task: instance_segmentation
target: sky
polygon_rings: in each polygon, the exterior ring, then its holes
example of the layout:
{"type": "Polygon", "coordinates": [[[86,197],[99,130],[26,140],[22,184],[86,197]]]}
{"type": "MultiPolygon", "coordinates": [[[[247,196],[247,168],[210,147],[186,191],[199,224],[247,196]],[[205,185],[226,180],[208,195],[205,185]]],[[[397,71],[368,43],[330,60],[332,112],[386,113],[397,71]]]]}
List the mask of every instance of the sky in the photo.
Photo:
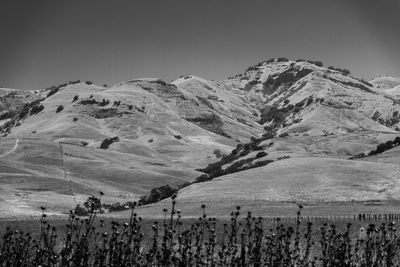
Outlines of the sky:
{"type": "Polygon", "coordinates": [[[0,8],[0,86],[25,89],[39,89],[77,79],[94,81],[93,83],[110,85],[140,77],[157,77],[170,81],[188,73],[208,79],[221,80],[244,71],[248,67],[266,59],[282,56],[293,60],[301,58],[323,61],[325,65],[349,69],[355,75],[368,80],[376,76],[389,75],[400,77],[400,0],[245,0],[142,0],[71,0],[65,1],[43,0],[1,0],[0,8]]]}

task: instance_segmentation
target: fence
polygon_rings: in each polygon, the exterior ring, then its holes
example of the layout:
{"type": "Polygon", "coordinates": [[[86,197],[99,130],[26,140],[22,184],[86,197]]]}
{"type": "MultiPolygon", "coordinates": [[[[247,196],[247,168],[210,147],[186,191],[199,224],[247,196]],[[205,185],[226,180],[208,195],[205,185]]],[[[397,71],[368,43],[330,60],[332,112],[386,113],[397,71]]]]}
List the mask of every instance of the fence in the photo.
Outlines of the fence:
{"type": "MultiPolygon", "coordinates": [[[[302,221],[340,221],[346,222],[357,221],[373,221],[378,222],[395,221],[400,221],[400,214],[395,213],[381,214],[367,214],[363,213],[365,214],[343,215],[319,216],[301,216],[302,221]]],[[[285,216],[281,217],[265,217],[264,219],[267,221],[274,221],[274,222],[278,221],[291,223],[292,222],[296,222],[297,218],[296,216],[285,216]]]]}

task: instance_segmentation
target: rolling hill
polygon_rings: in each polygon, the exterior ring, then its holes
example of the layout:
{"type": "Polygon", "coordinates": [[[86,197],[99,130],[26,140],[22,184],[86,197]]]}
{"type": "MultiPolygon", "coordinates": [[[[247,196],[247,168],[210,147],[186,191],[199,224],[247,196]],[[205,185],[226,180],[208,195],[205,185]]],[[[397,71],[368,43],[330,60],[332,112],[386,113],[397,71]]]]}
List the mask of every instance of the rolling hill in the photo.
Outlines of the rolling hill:
{"type": "Polygon", "coordinates": [[[348,159],[353,156],[371,151],[379,144],[398,137],[400,102],[396,88],[400,79],[383,77],[367,82],[351,75],[349,71],[333,67],[325,68],[321,62],[301,60],[293,61],[279,58],[261,62],[248,68],[245,72],[221,81],[211,81],[192,75],[183,76],[170,83],[157,78],[138,78],[108,87],[77,81],[39,91],[29,91],[1,89],[0,114],[5,114],[0,121],[2,137],[0,147],[0,182],[1,188],[0,209],[6,217],[38,213],[37,207],[44,203],[56,214],[64,212],[100,190],[105,193],[104,201],[110,203],[131,201],[147,194],[151,189],[168,184],[173,187],[184,186],[178,192],[178,198],[183,204],[198,203],[206,200],[230,206],[234,201],[301,202],[349,202],[371,200],[398,201],[398,169],[394,161],[377,159],[397,148],[375,156],[359,159],[348,159]]]}

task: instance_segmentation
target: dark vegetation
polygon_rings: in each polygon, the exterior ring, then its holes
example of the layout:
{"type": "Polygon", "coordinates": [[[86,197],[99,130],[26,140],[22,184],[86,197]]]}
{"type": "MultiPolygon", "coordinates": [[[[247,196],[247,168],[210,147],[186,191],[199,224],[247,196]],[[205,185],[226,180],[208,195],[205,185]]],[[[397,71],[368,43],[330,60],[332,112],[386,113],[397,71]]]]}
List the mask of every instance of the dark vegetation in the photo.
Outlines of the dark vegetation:
{"type": "Polygon", "coordinates": [[[119,138],[118,136],[114,136],[116,137],[104,139],[100,145],[100,148],[103,149],[108,149],[111,144],[117,142],[119,142],[119,138]]]}
{"type": "Polygon", "coordinates": [[[187,121],[194,123],[200,127],[211,132],[224,136],[228,138],[232,137],[228,134],[222,129],[223,123],[222,119],[217,115],[213,113],[209,114],[204,114],[203,116],[199,117],[190,118],[186,118],[187,121]]]}
{"type": "Polygon", "coordinates": [[[152,203],[155,203],[172,196],[172,195],[176,193],[178,189],[172,187],[168,185],[164,185],[156,188],[153,188],[147,196],[143,196],[139,199],[138,204],[140,205],[144,205],[152,203]]]}
{"type": "Polygon", "coordinates": [[[52,86],[48,88],[45,89],[49,91],[49,93],[48,91],[47,97],[49,97],[57,93],[60,89],[69,85],[80,83],[80,80],[75,80],[77,81],[70,81],[67,83],[62,84],[57,86],[52,86]]]}
{"type": "Polygon", "coordinates": [[[97,119],[100,119],[114,117],[120,114],[117,109],[113,108],[100,108],[95,110],[94,110],[90,115],[97,119]]]}
{"type": "Polygon", "coordinates": [[[263,83],[263,93],[268,94],[272,93],[280,87],[289,88],[296,82],[304,77],[310,73],[314,71],[313,70],[305,68],[301,69],[297,67],[292,67],[281,73],[274,75],[269,76],[267,80],[263,83]]]}
{"type": "Polygon", "coordinates": [[[373,150],[366,154],[364,153],[351,157],[350,159],[354,159],[367,157],[376,155],[380,154],[384,152],[400,145],[400,137],[396,137],[394,140],[390,140],[384,143],[382,143],[378,144],[375,150],[373,150]]]}
{"type": "Polygon", "coordinates": [[[213,106],[211,102],[206,98],[198,96],[196,96],[196,97],[200,102],[206,106],[211,109],[213,109],[213,106]]]}
{"type": "Polygon", "coordinates": [[[145,222],[135,212],[135,203],[131,203],[131,216],[124,222],[112,221],[110,228],[105,228],[105,221],[97,218],[102,209],[101,198],[94,197],[85,203],[84,209],[88,210],[87,217],[81,218],[71,211],[65,227],[65,232],[61,234],[56,227],[49,222],[45,213],[45,207],[42,207],[43,214],[40,220],[40,229],[38,233],[25,232],[21,229],[7,228],[0,241],[0,266],[45,266],[49,267],[62,266],[104,267],[125,266],[203,266],[302,267],[366,267],[381,266],[390,267],[399,266],[400,242],[394,222],[384,223],[377,225],[370,223],[362,233],[355,236],[352,224],[348,223],[343,226],[325,223],[318,227],[311,221],[303,222],[300,204],[294,224],[285,223],[279,218],[269,225],[263,217],[256,217],[250,212],[242,215],[239,205],[231,214],[229,221],[223,221],[207,216],[205,205],[201,205],[201,215],[191,223],[185,224],[180,211],[176,209],[176,196],[172,195],[171,210],[163,209],[164,219],[154,222],[148,230],[145,222]]]}
{"type": "Polygon", "coordinates": [[[62,111],[64,109],[63,105],[59,105],[56,110],[56,113],[58,113],[62,111]]]}
{"type": "Polygon", "coordinates": [[[303,59],[299,59],[295,61],[298,62],[307,62],[315,65],[321,67],[323,67],[323,62],[319,61],[307,60],[303,59]]]}
{"type": "Polygon", "coordinates": [[[16,126],[20,125],[20,121],[24,119],[29,115],[35,115],[44,110],[44,106],[40,103],[44,100],[42,99],[37,99],[33,101],[25,104],[24,104],[20,110],[16,111],[7,112],[3,115],[6,119],[7,118],[11,119],[0,127],[0,132],[5,136],[10,133],[11,129],[15,126],[16,126]]]}
{"type": "Polygon", "coordinates": [[[350,86],[353,87],[358,88],[369,93],[376,94],[374,95],[378,94],[378,93],[374,91],[362,83],[356,83],[349,81],[347,81],[337,80],[331,77],[329,77],[330,80],[336,83],[338,83],[342,84],[346,86],[350,86]]]}
{"type": "Polygon", "coordinates": [[[106,106],[110,104],[110,101],[107,99],[102,99],[102,101],[100,101],[100,102],[93,98],[88,98],[90,99],[84,99],[80,100],[80,102],[79,103],[83,105],[91,105],[106,106]]]}
{"type": "Polygon", "coordinates": [[[182,138],[182,136],[180,135],[174,135],[174,138],[178,139],[176,140],[181,140],[182,138]]]}
{"type": "Polygon", "coordinates": [[[392,127],[400,122],[400,118],[399,113],[398,111],[394,111],[391,117],[386,119],[383,117],[381,115],[379,111],[375,111],[372,117],[371,118],[379,123],[388,127],[392,127]]]}
{"type": "Polygon", "coordinates": [[[329,66],[328,69],[338,71],[342,73],[343,75],[347,76],[351,74],[351,73],[350,71],[346,69],[336,68],[332,66],[329,66]]]}

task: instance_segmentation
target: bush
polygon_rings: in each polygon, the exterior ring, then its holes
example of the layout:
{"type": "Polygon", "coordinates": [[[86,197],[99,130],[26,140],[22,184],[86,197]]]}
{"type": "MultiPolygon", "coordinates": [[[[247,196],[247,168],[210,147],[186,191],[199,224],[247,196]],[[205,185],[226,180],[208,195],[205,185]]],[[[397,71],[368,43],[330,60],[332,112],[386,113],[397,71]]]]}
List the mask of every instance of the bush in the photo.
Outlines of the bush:
{"type": "Polygon", "coordinates": [[[43,110],[44,110],[44,106],[41,104],[39,105],[33,105],[29,113],[31,115],[37,114],[43,110]]]}
{"type": "Polygon", "coordinates": [[[182,136],[180,135],[174,135],[174,136],[177,140],[181,140],[182,138],[182,136]]]}
{"type": "Polygon", "coordinates": [[[89,105],[98,104],[100,103],[91,97],[88,99],[84,99],[79,102],[80,104],[85,105],[89,105]]]}
{"type": "Polygon", "coordinates": [[[86,81],[85,84],[90,85],[94,83],[90,81],[86,81]]]}
{"type": "Polygon", "coordinates": [[[84,147],[88,146],[89,143],[85,141],[81,141],[81,145],[84,147]]]}
{"type": "Polygon", "coordinates": [[[216,151],[215,149],[213,153],[216,157],[217,158],[222,158],[223,156],[222,152],[218,149],[216,149],[216,151]]]}
{"type": "Polygon", "coordinates": [[[106,101],[106,99],[102,99],[102,102],[101,102],[97,105],[101,106],[105,106],[109,104],[111,102],[107,99],[106,101]]]}
{"type": "Polygon", "coordinates": [[[257,153],[256,156],[257,159],[260,158],[264,157],[268,155],[269,154],[264,151],[261,151],[257,153]]]}
{"type": "Polygon", "coordinates": [[[73,98],[72,102],[74,102],[78,100],[79,98],[78,94],[77,96],[76,94],[73,98]]]}
{"type": "Polygon", "coordinates": [[[108,149],[111,144],[115,142],[119,142],[119,137],[116,136],[116,137],[104,139],[101,144],[100,147],[102,149],[108,149]]]}
{"type": "Polygon", "coordinates": [[[73,119],[73,122],[77,122],[78,120],[77,116],[76,118],[75,116],[73,119]]]}
{"type": "Polygon", "coordinates": [[[56,110],[56,114],[57,113],[61,112],[64,108],[62,105],[59,105],[56,110]]]}

